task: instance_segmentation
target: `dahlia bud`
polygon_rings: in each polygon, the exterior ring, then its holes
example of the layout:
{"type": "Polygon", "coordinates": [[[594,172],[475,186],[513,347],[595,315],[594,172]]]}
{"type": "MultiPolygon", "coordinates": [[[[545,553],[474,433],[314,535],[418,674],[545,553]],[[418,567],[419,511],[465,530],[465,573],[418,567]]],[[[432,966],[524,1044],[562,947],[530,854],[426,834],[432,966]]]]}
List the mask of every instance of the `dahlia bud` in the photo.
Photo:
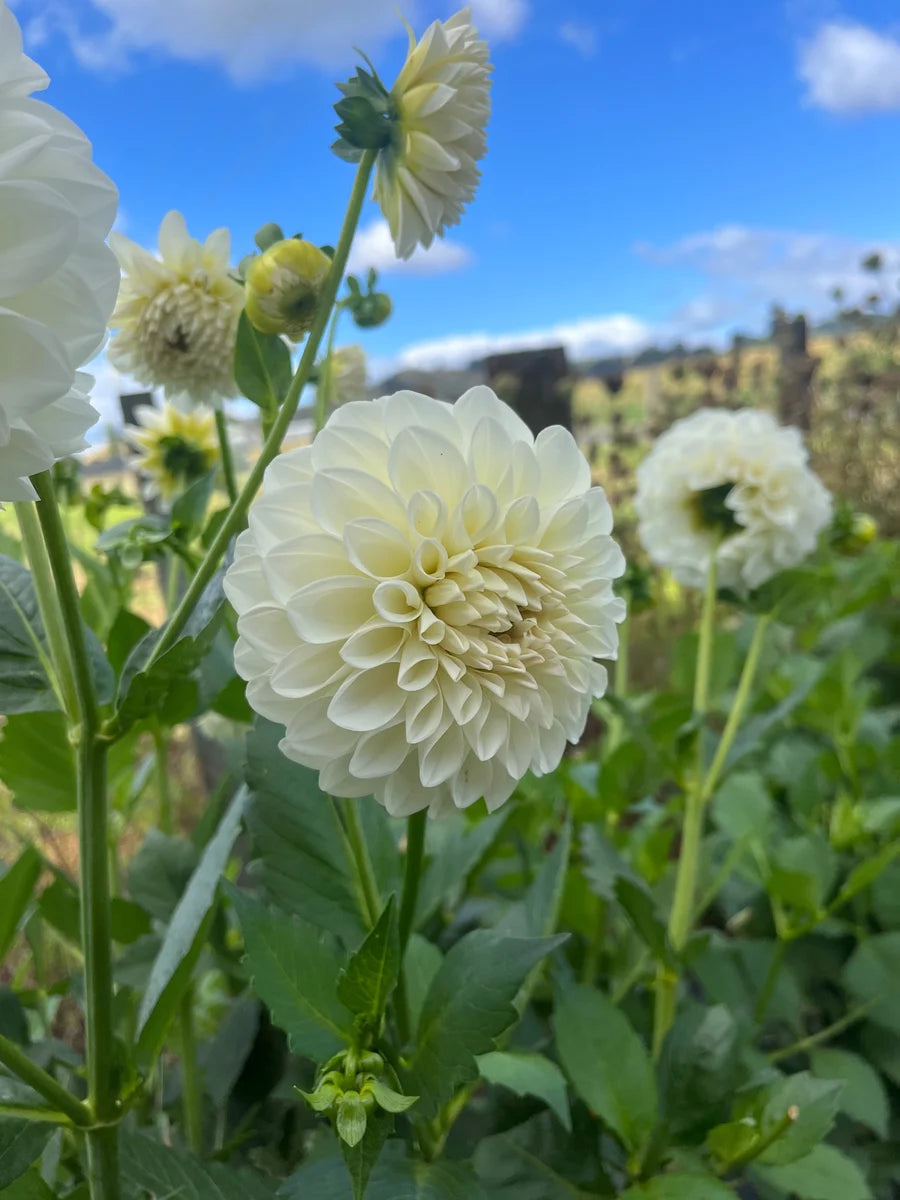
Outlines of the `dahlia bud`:
{"type": "Polygon", "coordinates": [[[246,314],[255,328],[265,334],[285,334],[294,341],[300,341],[312,325],[322,288],[332,262],[324,252],[310,242],[291,237],[275,243],[249,263],[246,275],[246,314]]]}

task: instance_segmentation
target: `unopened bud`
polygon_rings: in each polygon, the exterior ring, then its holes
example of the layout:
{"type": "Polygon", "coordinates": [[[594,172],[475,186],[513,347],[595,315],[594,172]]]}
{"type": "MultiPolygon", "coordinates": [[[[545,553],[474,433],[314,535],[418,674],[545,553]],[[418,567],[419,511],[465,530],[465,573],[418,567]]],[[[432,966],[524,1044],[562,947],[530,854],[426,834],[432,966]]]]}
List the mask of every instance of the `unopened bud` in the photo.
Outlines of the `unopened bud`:
{"type": "Polygon", "coordinates": [[[251,261],[247,267],[245,308],[249,319],[256,329],[267,334],[285,334],[294,341],[299,341],[312,326],[321,291],[332,262],[315,244],[294,238],[277,242],[251,261]]]}

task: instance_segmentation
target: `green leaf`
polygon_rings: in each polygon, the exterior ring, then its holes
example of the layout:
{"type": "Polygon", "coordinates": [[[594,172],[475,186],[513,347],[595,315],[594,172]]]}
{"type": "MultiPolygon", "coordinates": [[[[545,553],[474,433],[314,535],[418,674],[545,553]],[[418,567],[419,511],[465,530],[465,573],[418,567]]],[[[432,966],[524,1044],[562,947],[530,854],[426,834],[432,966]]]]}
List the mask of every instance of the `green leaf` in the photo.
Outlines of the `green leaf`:
{"type": "Polygon", "coordinates": [[[4,1200],[55,1200],[54,1193],[43,1180],[38,1168],[32,1168],[20,1176],[13,1182],[3,1189],[2,1195],[4,1200]]]}
{"type": "Polygon", "coordinates": [[[55,1127],[50,1124],[12,1117],[0,1117],[0,1189],[4,1188],[25,1173],[41,1154],[55,1127]]]}
{"type": "MultiPolygon", "coordinates": [[[[365,1200],[490,1200],[468,1164],[446,1160],[431,1164],[406,1158],[404,1143],[389,1141],[380,1159],[374,1167],[365,1192],[365,1200]]],[[[281,1200],[357,1200],[343,1163],[335,1158],[325,1158],[303,1166],[282,1184],[278,1194],[281,1200]]]]}
{"type": "Polygon", "coordinates": [[[615,895],[635,930],[650,950],[655,961],[675,970],[676,957],[668,937],[666,926],[659,914],[655,900],[647,887],[624,876],[620,876],[615,879],[614,889],[615,895]]]}
{"type": "Polygon", "coordinates": [[[832,1126],[838,1109],[843,1083],[817,1079],[808,1072],[801,1072],[785,1078],[770,1087],[760,1121],[760,1134],[764,1139],[783,1119],[794,1108],[798,1115],[789,1128],[761,1153],[757,1162],[778,1165],[792,1162],[808,1153],[823,1140],[832,1126]]]}
{"type": "Polygon", "coordinates": [[[705,1139],[707,1148],[720,1162],[727,1165],[747,1158],[760,1139],[759,1129],[755,1119],[738,1120],[715,1126],[709,1130],[705,1139]]]}
{"type": "Polygon", "coordinates": [[[368,1085],[379,1107],[386,1112],[394,1114],[405,1112],[417,1102],[418,1096],[406,1096],[393,1090],[378,1079],[372,1079],[368,1085]]]}
{"type": "Polygon", "coordinates": [[[546,857],[523,899],[508,910],[495,927],[498,932],[518,937],[543,937],[552,935],[556,930],[571,847],[571,826],[567,823],[560,833],[552,850],[546,857]]]}
{"type": "MultiPolygon", "coordinates": [[[[347,945],[358,945],[368,932],[364,900],[358,889],[352,857],[345,843],[331,803],[318,787],[317,773],[289,761],[277,747],[284,732],[271,723],[259,719],[247,739],[247,781],[253,795],[246,818],[257,860],[252,869],[267,898],[279,907],[337,935],[347,945]]],[[[390,839],[389,819],[378,804],[362,805],[360,814],[375,869],[379,873],[378,831],[390,839]]],[[[400,860],[392,844],[391,851],[395,864],[400,860]]]]}
{"type": "Polygon", "coordinates": [[[475,1150],[474,1159],[477,1174],[486,1186],[492,1200],[586,1200],[591,1193],[584,1191],[561,1172],[575,1173],[579,1166],[573,1141],[567,1133],[560,1135],[558,1126],[549,1117],[549,1113],[543,1113],[507,1131],[480,1139],[475,1150]]]}
{"type": "Polygon", "coordinates": [[[66,719],[60,711],[52,712],[28,712],[8,717],[0,735],[0,778],[13,795],[16,806],[27,811],[50,812],[74,812],[76,807],[76,780],[74,750],[68,738],[66,719]]]}
{"type": "Polygon", "coordinates": [[[836,898],[829,907],[838,908],[875,882],[900,854],[900,840],[881,847],[875,854],[855,866],[845,880],[836,898]]]}
{"type": "Polygon", "coordinates": [[[353,1200],[363,1200],[366,1195],[368,1182],[388,1137],[393,1130],[393,1118],[376,1110],[368,1114],[363,1138],[352,1146],[342,1139],[340,1144],[346,1170],[351,1182],[353,1200]]]}
{"type": "Polygon", "coordinates": [[[141,639],[152,630],[151,625],[142,617],[122,607],[118,612],[110,628],[106,641],[107,653],[111,665],[116,674],[120,673],[130,653],[141,639]]]}
{"type": "Polygon", "coordinates": [[[240,828],[247,790],[240,788],[225,813],[214,836],[207,845],[192,877],[172,916],[139,1007],[137,1019],[137,1056],[142,1063],[155,1061],[169,1025],[188,986],[211,924],[218,887],[240,828]]]}
{"type": "Polygon", "coordinates": [[[484,818],[474,825],[469,824],[462,813],[445,821],[429,823],[427,834],[427,848],[430,856],[421,883],[416,913],[416,928],[425,923],[450,896],[455,896],[483,860],[497,839],[509,816],[508,812],[502,810],[484,818]]]}
{"type": "Polygon", "coordinates": [[[518,1019],[513,1000],[531,968],[565,940],[565,936],[536,939],[511,938],[492,931],[476,930],[466,935],[450,949],[433,980],[424,1003],[417,1030],[415,1048],[411,1056],[404,1091],[421,1097],[418,1110],[425,1117],[432,1117],[459,1086],[477,1077],[476,1056],[495,1049],[495,1040],[518,1019]]]}
{"type": "Polygon", "coordinates": [[[887,1139],[890,1114],[889,1102],[886,1089],[876,1069],[861,1056],[841,1049],[821,1048],[811,1052],[811,1067],[815,1076],[820,1079],[843,1081],[845,1086],[840,1098],[840,1110],[853,1119],[865,1125],[883,1139],[887,1139]]]}
{"type": "Polygon", "coordinates": [[[743,1080],[737,1022],[727,1007],[719,1005],[709,1008],[692,1006],[680,1015],[667,1036],[658,1068],[661,1110],[671,1134],[680,1139],[701,1141],[704,1133],[721,1114],[729,1111],[731,1100],[743,1080]]]}
{"type": "Polygon", "coordinates": [[[148,667],[150,656],[166,629],[165,625],[142,638],[127,659],[119,681],[116,697],[116,721],[119,729],[127,729],[136,721],[154,711],[171,722],[173,716],[171,698],[199,666],[213,644],[224,613],[224,594],[222,588],[224,573],[220,571],[205,588],[183,631],[174,644],[148,667]]]}
{"type": "Polygon", "coordinates": [[[412,1029],[418,1025],[425,998],[433,980],[440,968],[443,958],[440,949],[421,935],[413,933],[408,941],[404,962],[404,969],[409,1011],[412,1029]]]}
{"type": "Polygon", "coordinates": [[[239,1077],[253,1047],[260,1025],[261,1006],[253,996],[245,994],[236,1000],[215,1036],[201,1046],[198,1051],[198,1064],[203,1076],[206,1092],[217,1109],[223,1109],[239,1077]]]}
{"type": "Polygon", "coordinates": [[[254,328],[243,310],[239,318],[234,357],[235,380],[242,394],[262,409],[269,410],[277,408],[283,400],[290,386],[292,375],[291,356],[287,346],[280,336],[263,334],[254,328]]]}
{"type": "Polygon", "coordinates": [[[630,879],[639,886],[643,883],[642,879],[621,856],[599,827],[587,825],[582,828],[581,841],[581,848],[584,861],[585,876],[593,892],[602,899],[615,901],[615,881],[622,876],[630,879]]]}
{"type": "Polygon", "coordinates": [[[215,485],[216,473],[214,469],[193,482],[173,503],[170,516],[173,528],[183,531],[184,536],[189,539],[198,532],[203,522],[215,485]]]}
{"type": "Polygon", "coordinates": [[[713,1176],[690,1173],[675,1173],[654,1177],[646,1182],[632,1187],[622,1194],[621,1200],[734,1200],[734,1193],[729,1187],[713,1176]]]}
{"type": "Polygon", "coordinates": [[[754,1165],[752,1173],[766,1184],[801,1200],[872,1200],[872,1193],[859,1167],[832,1145],[820,1144],[804,1157],[785,1165],[754,1165]]]}
{"type": "Polygon", "coordinates": [[[358,1092],[351,1090],[344,1093],[338,1103],[335,1124],[338,1137],[351,1148],[355,1147],[362,1141],[366,1131],[367,1121],[367,1113],[361,1097],[358,1092]]]}
{"type": "Polygon", "coordinates": [[[557,1046],[562,1065],[575,1089],[591,1110],[604,1120],[632,1152],[640,1151],[655,1125],[657,1113],[657,1089],[649,1056],[643,1043],[621,1010],[599,991],[584,984],[563,991],[553,1017],[557,1046]]]}
{"type": "Polygon", "coordinates": [[[400,963],[400,946],[395,901],[392,895],[374,927],[338,977],[337,994],[342,1003],[361,1020],[366,1029],[376,1032],[379,1028],[386,1004],[397,983],[400,963]]]}
{"type": "Polygon", "coordinates": [[[900,1007],[897,1003],[897,982],[900,977],[900,930],[867,937],[860,943],[844,968],[843,975],[845,984],[856,999],[863,1002],[872,1002],[873,1006],[869,1013],[870,1020],[900,1034],[900,1007]]]}
{"type": "Polygon", "coordinates": [[[120,1136],[121,1175],[129,1200],[142,1198],[148,1193],[162,1200],[269,1200],[275,1195],[275,1188],[259,1176],[245,1170],[237,1171],[215,1163],[204,1163],[189,1154],[169,1148],[142,1134],[122,1129],[120,1136]]]}
{"type": "Polygon", "coordinates": [[[31,900],[32,895],[43,866],[41,857],[33,846],[27,846],[18,858],[0,878],[0,962],[4,959],[16,935],[19,925],[31,900]]]}
{"type": "Polygon", "coordinates": [[[228,891],[235,906],[244,936],[246,964],[255,991],[271,1011],[273,1021],[287,1033],[294,1052],[321,1064],[351,1039],[352,1017],[337,995],[337,972],[343,957],[334,938],[300,919],[267,907],[234,888],[228,891]]]}
{"type": "Polygon", "coordinates": [[[734,842],[755,838],[765,840],[774,812],[772,799],[761,773],[753,771],[732,773],[718,789],[712,802],[711,811],[716,825],[734,842]]]}
{"type": "Polygon", "coordinates": [[[190,842],[151,830],[130,864],[128,879],[129,892],[133,900],[152,916],[165,923],[169,921],[197,864],[198,857],[196,849],[190,842]]]}
{"type": "MultiPolygon", "coordinates": [[[[80,894],[75,884],[61,873],[56,872],[54,881],[41,892],[37,907],[42,918],[77,946],[81,944],[80,913],[80,894]]],[[[110,927],[113,940],[123,944],[130,944],[152,931],[150,918],[143,908],[132,902],[119,897],[113,897],[110,906],[110,927]]]]}
{"type": "Polygon", "coordinates": [[[565,1077],[558,1066],[541,1054],[503,1051],[494,1051],[477,1057],[479,1075],[489,1083],[507,1088],[520,1096],[533,1096],[544,1101],[566,1130],[571,1132],[571,1122],[565,1077]]]}

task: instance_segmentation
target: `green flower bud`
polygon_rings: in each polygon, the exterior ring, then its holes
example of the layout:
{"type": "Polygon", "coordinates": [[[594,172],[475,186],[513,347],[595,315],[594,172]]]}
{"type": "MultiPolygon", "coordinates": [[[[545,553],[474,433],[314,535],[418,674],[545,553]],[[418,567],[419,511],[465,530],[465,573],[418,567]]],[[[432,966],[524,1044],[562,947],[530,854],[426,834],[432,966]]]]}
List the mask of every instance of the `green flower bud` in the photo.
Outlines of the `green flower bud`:
{"type": "Polygon", "coordinates": [[[314,319],[322,287],[330,269],[331,261],[319,248],[307,241],[292,238],[277,242],[251,261],[247,267],[245,310],[250,321],[260,332],[268,334],[285,334],[294,341],[299,341],[310,328],[314,319]]]}
{"type": "Polygon", "coordinates": [[[373,328],[382,324],[390,317],[392,310],[392,301],[386,293],[380,292],[374,292],[362,296],[351,305],[351,314],[356,325],[361,328],[373,328]]]}
{"type": "Polygon", "coordinates": [[[362,1054],[359,1061],[359,1070],[366,1073],[377,1076],[381,1075],[384,1071],[385,1064],[383,1059],[378,1053],[370,1051],[362,1054]]]}

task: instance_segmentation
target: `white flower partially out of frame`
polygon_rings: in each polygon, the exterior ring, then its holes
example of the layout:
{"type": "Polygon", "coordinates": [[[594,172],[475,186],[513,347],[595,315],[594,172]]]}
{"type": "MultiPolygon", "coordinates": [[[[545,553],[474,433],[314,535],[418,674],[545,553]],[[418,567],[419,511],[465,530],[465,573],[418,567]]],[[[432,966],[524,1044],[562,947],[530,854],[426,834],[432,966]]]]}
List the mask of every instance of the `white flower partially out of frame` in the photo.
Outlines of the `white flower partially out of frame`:
{"type": "Polygon", "coordinates": [[[48,469],[55,460],[85,447],[84,435],[99,417],[88,397],[93,379],[77,370],[104,345],[107,318],[115,302],[118,280],[117,261],[105,242],[116,213],[117,193],[111,181],[93,164],[91,146],[81,131],[57,110],[30,97],[49,83],[45,72],[23,53],[20,27],[4,1],[0,0],[0,501],[34,499],[35,493],[28,476],[48,469]]]}
{"type": "Polygon", "coordinates": [[[458,224],[465,206],[473,200],[481,176],[477,163],[487,154],[486,127],[490,114],[490,65],[487,44],[480,39],[466,8],[445,22],[435,21],[417,44],[411,32],[408,57],[390,93],[398,115],[394,141],[378,153],[375,171],[374,196],[387,220],[398,257],[408,259],[419,245],[427,247],[450,226],[458,224]]]}
{"type": "Polygon", "coordinates": [[[735,411],[705,408],[676,423],[659,438],[638,469],[635,503],[641,540],[653,562],[669,568],[677,580],[691,586],[702,586],[708,572],[711,553],[715,552],[719,586],[753,589],[782,570],[796,565],[815,548],[818,536],[831,517],[831,500],[827,490],[808,465],[808,456],[799,430],[780,426],[769,413],[750,409],[735,411]]]}
{"type": "Polygon", "coordinates": [[[624,571],[624,557],[611,537],[611,510],[570,433],[556,426],[534,437],[522,421],[486,387],[475,387],[452,406],[409,391],[336,409],[313,445],[289,451],[271,463],[226,577],[226,592],[238,615],[237,670],[248,682],[247,697],[254,710],[287,729],[280,747],[289,758],[319,770],[322,790],[341,796],[373,795],[395,816],[425,809],[436,815],[485,799],[490,810],[506,801],[525,772],[547,773],[557,767],[566,744],[582,735],[592,698],[604,694],[608,674],[597,658],[615,659],[625,603],[613,595],[612,581],[624,571]]]}

